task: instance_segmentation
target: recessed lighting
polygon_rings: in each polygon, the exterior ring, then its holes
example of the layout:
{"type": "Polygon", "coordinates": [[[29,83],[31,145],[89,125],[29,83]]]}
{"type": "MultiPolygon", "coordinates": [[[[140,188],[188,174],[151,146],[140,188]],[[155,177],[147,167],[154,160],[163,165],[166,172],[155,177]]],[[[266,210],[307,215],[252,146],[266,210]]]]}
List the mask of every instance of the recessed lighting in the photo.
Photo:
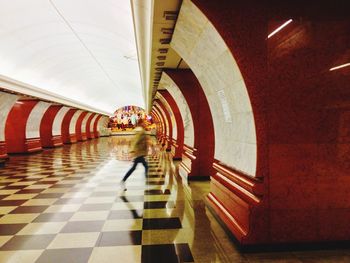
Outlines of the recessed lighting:
{"type": "Polygon", "coordinates": [[[284,23],[279,27],[272,32],[268,35],[268,38],[272,37],[274,35],[285,27],[294,20],[290,19],[284,23]]]}
{"type": "Polygon", "coordinates": [[[350,63],[347,63],[340,65],[329,69],[329,71],[333,71],[338,69],[350,66],[350,63]]]}

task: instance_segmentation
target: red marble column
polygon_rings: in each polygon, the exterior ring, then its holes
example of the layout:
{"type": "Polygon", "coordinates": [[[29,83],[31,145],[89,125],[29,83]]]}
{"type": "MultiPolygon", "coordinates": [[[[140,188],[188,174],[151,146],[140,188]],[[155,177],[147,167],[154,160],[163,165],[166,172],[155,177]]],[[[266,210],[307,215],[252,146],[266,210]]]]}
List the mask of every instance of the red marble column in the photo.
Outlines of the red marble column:
{"type": "Polygon", "coordinates": [[[91,139],[95,138],[95,136],[94,132],[90,130],[91,126],[91,123],[93,119],[96,115],[97,114],[91,114],[88,119],[86,123],[86,135],[87,139],[91,139]]]}
{"type": "Polygon", "coordinates": [[[171,118],[169,113],[163,104],[161,100],[158,99],[153,102],[156,102],[162,110],[163,113],[164,111],[164,117],[167,121],[168,125],[168,130],[169,136],[167,133],[166,136],[166,151],[171,151],[172,140],[173,134],[173,130],[171,118]]]}
{"type": "Polygon", "coordinates": [[[66,114],[63,119],[62,124],[62,140],[64,144],[69,144],[74,143],[77,141],[75,135],[75,134],[70,135],[70,124],[73,116],[77,110],[78,109],[70,109],[66,114]]]}
{"type": "Polygon", "coordinates": [[[55,147],[62,146],[63,144],[62,140],[62,136],[60,135],[53,136],[53,131],[52,133],[53,127],[53,123],[57,114],[59,111],[63,106],[61,105],[51,105],[47,110],[43,116],[40,126],[40,135],[42,146],[43,147],[55,147]]]}
{"type": "Polygon", "coordinates": [[[95,119],[94,128],[94,136],[95,138],[99,138],[100,136],[99,131],[98,133],[98,128],[97,128],[100,118],[101,120],[102,115],[100,115],[95,119]]]}
{"type": "Polygon", "coordinates": [[[174,143],[173,141],[174,155],[174,159],[181,159],[182,157],[182,153],[184,142],[184,133],[183,120],[179,109],[174,99],[171,95],[167,90],[161,90],[159,91],[158,91],[164,98],[168,103],[172,110],[175,118],[177,130],[177,139],[174,143]]]}
{"type": "Polygon", "coordinates": [[[213,169],[214,157],[214,146],[215,142],[214,135],[214,130],[212,118],[208,102],[200,84],[191,70],[166,70],[167,74],[176,84],[181,91],[189,107],[192,116],[194,131],[194,148],[184,145],[183,150],[182,162],[181,165],[183,169],[187,174],[188,180],[193,180],[208,179],[210,176],[215,174],[213,169]]]}
{"type": "Polygon", "coordinates": [[[38,102],[38,100],[18,100],[12,108],[8,115],[6,123],[5,132],[5,137],[7,148],[7,153],[25,153],[34,152],[42,150],[41,143],[39,138],[31,139],[26,140],[26,127],[28,118],[32,110],[38,102]]]}
{"type": "Polygon", "coordinates": [[[78,119],[75,126],[76,135],[77,141],[85,141],[87,140],[86,133],[85,131],[82,131],[82,123],[88,112],[82,112],[78,118],[78,119]]]}
{"type": "MultiPolygon", "coordinates": [[[[240,244],[246,245],[257,244],[306,243],[350,240],[350,231],[348,224],[350,217],[350,194],[348,190],[350,181],[348,174],[350,145],[349,132],[350,92],[348,86],[349,80],[349,67],[331,72],[329,68],[348,62],[349,22],[329,15],[328,10],[316,9],[306,3],[299,10],[291,4],[286,4],[268,12],[262,4],[256,4],[254,8],[241,2],[225,0],[214,1],[204,0],[192,0],[199,10],[208,18],[232,53],[243,77],[254,115],[257,146],[257,161],[255,174],[247,175],[216,160],[214,166],[217,172],[212,178],[211,191],[208,200],[210,207],[234,235],[240,244]],[[299,17],[268,40],[267,35],[290,18],[299,17]]],[[[216,60],[220,71],[220,60],[216,60]]]]}

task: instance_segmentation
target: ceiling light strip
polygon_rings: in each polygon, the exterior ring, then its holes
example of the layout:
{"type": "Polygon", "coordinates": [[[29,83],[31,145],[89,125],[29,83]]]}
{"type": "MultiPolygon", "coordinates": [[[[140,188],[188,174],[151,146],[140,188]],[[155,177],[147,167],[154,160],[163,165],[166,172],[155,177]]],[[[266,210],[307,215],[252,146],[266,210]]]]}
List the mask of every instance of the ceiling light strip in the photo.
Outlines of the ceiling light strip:
{"type": "Polygon", "coordinates": [[[294,20],[290,19],[284,23],[279,27],[269,34],[268,37],[269,38],[271,37],[281,30],[293,21],[294,20]]]}
{"type": "Polygon", "coordinates": [[[106,71],[102,65],[91,51],[80,37],[78,34],[71,25],[66,19],[63,14],[62,14],[54,3],[53,0],[49,0],[52,6],[58,14],[62,19],[67,26],[69,27],[72,32],[83,46],[87,51],[100,68],[105,75],[116,89],[119,86],[117,85],[106,71]]]}
{"type": "Polygon", "coordinates": [[[329,71],[333,71],[338,69],[350,66],[350,63],[346,63],[335,67],[330,68],[329,71]]]}

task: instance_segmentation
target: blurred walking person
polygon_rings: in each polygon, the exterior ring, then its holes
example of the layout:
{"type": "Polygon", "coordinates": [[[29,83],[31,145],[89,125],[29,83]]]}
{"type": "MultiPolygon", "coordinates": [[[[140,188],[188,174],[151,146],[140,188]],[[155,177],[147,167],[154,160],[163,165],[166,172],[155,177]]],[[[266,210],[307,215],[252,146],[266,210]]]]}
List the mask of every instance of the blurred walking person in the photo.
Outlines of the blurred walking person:
{"type": "Polygon", "coordinates": [[[134,129],[135,133],[136,133],[133,141],[131,147],[131,151],[129,152],[133,153],[134,158],[133,163],[133,165],[125,175],[121,182],[121,186],[124,191],[126,191],[125,182],[128,178],[133,172],[136,168],[139,163],[142,163],[145,169],[145,176],[147,176],[148,170],[148,166],[147,162],[145,158],[147,156],[148,150],[148,146],[146,134],[144,129],[140,126],[134,129]]]}

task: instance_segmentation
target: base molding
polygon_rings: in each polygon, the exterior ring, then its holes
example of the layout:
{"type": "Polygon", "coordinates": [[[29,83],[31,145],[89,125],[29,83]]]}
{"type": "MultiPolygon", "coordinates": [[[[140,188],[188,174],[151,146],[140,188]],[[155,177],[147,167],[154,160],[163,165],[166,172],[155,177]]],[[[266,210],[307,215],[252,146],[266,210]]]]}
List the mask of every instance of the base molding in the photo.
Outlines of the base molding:
{"type": "Polygon", "coordinates": [[[216,174],[212,176],[210,186],[210,192],[206,198],[206,204],[216,216],[226,227],[240,245],[251,245],[269,243],[268,224],[269,223],[268,210],[264,197],[264,187],[263,180],[244,174],[215,160],[213,167],[216,171],[216,174]]]}
{"type": "Polygon", "coordinates": [[[2,160],[6,160],[10,157],[8,157],[6,144],[5,142],[0,142],[0,161],[2,160]]]}
{"type": "Polygon", "coordinates": [[[30,153],[39,152],[43,150],[42,147],[40,138],[29,138],[31,139],[26,139],[25,144],[25,152],[30,153]]]}
{"type": "Polygon", "coordinates": [[[184,178],[188,181],[191,180],[190,177],[195,177],[199,176],[197,167],[198,167],[196,160],[197,159],[196,154],[197,150],[195,148],[184,145],[183,147],[183,151],[180,165],[179,166],[179,172],[183,178],[184,178]]]}
{"type": "Polygon", "coordinates": [[[58,147],[63,145],[62,136],[60,135],[56,136],[53,136],[52,139],[52,143],[53,147],[58,147]]]}
{"type": "Polygon", "coordinates": [[[188,181],[208,181],[210,180],[210,176],[192,176],[187,177],[188,181]]]}
{"type": "Polygon", "coordinates": [[[308,242],[303,242],[295,243],[291,242],[287,243],[276,243],[248,244],[244,244],[240,243],[236,236],[232,234],[231,230],[227,227],[226,223],[218,215],[212,207],[211,203],[208,200],[208,198],[205,198],[205,204],[208,209],[214,217],[219,223],[223,228],[226,233],[234,243],[237,249],[241,252],[249,253],[268,252],[286,252],[322,250],[346,249],[350,249],[350,240],[334,241],[308,242]]]}
{"type": "Polygon", "coordinates": [[[56,136],[52,136],[47,144],[42,144],[42,147],[45,148],[50,148],[59,147],[63,145],[62,136],[60,135],[54,135],[56,136]]]}
{"type": "Polygon", "coordinates": [[[81,141],[86,141],[87,140],[87,136],[86,133],[82,133],[81,136],[82,137],[78,140],[81,141]]]}
{"type": "Polygon", "coordinates": [[[171,147],[171,151],[174,157],[172,158],[175,160],[181,160],[182,158],[182,150],[181,152],[182,146],[181,149],[174,138],[172,141],[171,147]]]}
{"type": "Polygon", "coordinates": [[[69,144],[72,144],[77,143],[77,139],[76,134],[71,134],[70,133],[68,142],[65,143],[69,144]]]}

